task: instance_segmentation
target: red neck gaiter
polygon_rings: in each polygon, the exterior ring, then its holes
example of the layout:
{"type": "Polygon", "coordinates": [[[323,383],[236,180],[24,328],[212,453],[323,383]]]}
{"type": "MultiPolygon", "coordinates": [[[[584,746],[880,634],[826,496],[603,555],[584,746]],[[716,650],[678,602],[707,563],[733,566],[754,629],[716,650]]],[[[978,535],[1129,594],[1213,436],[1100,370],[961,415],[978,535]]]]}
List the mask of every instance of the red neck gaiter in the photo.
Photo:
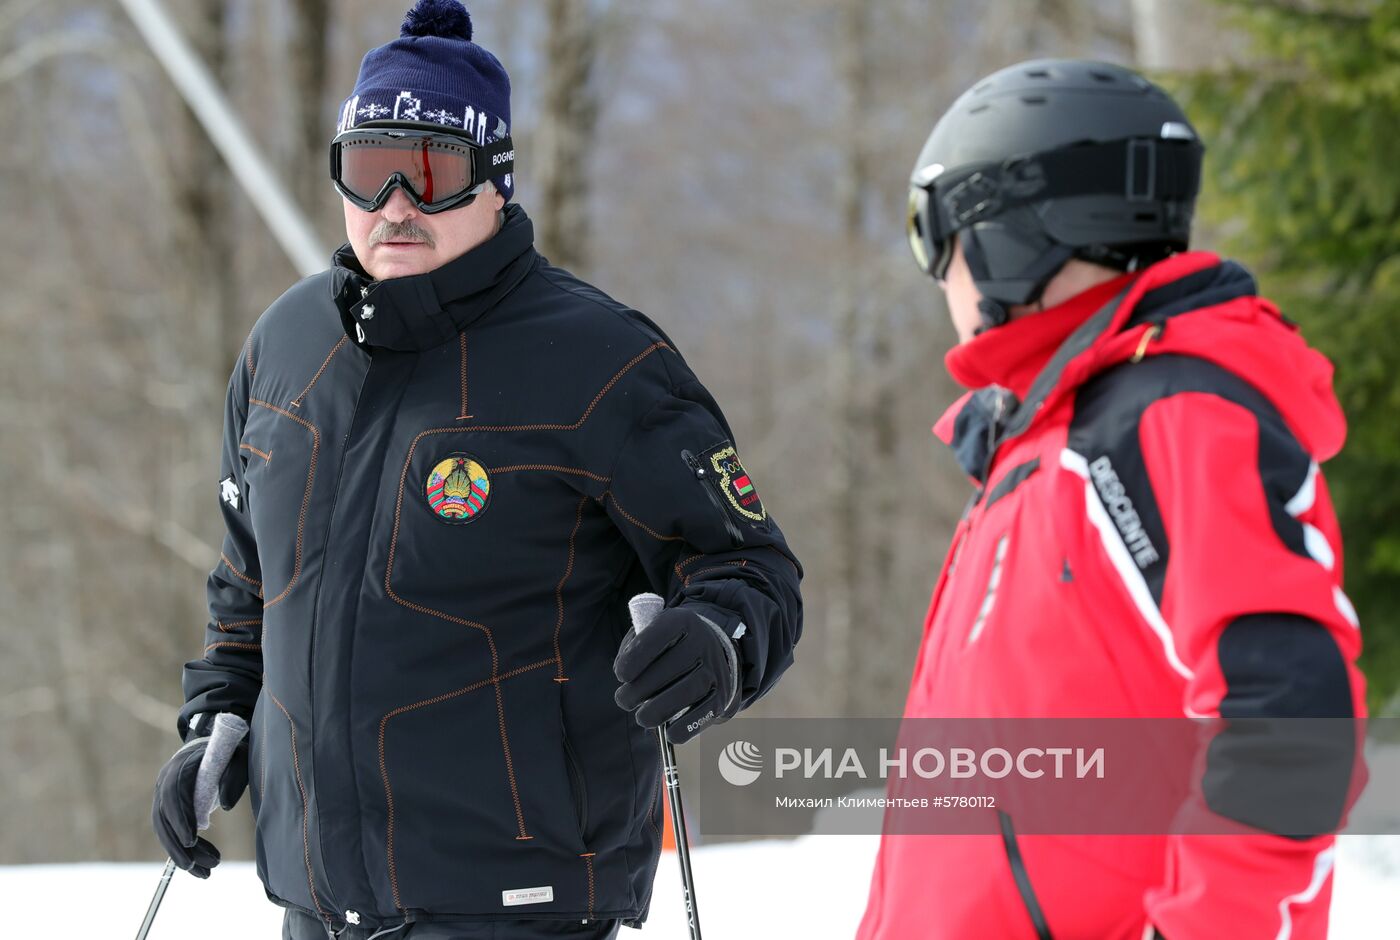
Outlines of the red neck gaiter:
{"type": "Polygon", "coordinates": [[[1036,376],[1070,334],[1112,298],[1137,275],[1128,273],[1084,291],[1055,307],[1023,317],[984,332],[969,341],[953,347],[945,356],[945,366],[953,379],[966,388],[976,389],[994,385],[1009,389],[1022,399],[1036,376]]]}

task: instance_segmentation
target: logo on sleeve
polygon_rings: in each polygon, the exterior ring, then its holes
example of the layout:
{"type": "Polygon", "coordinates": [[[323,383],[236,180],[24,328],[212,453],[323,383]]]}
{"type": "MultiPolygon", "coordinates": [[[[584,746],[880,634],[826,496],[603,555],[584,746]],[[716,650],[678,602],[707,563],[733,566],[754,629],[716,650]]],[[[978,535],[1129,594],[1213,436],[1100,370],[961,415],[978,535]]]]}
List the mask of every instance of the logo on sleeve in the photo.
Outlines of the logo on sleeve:
{"type": "Polygon", "coordinates": [[[222,501],[235,511],[241,511],[241,495],[240,490],[232,473],[219,481],[220,496],[222,501]]]}
{"type": "Polygon", "coordinates": [[[756,522],[764,522],[767,518],[766,510],[749,475],[744,468],[733,446],[726,442],[706,454],[705,458],[715,475],[713,479],[732,509],[744,518],[756,522]]]}
{"type": "Polygon", "coordinates": [[[424,489],[426,501],[437,517],[445,522],[456,524],[470,522],[485,510],[488,501],[491,487],[488,473],[480,463],[467,455],[458,453],[439,461],[428,474],[424,489]]]}

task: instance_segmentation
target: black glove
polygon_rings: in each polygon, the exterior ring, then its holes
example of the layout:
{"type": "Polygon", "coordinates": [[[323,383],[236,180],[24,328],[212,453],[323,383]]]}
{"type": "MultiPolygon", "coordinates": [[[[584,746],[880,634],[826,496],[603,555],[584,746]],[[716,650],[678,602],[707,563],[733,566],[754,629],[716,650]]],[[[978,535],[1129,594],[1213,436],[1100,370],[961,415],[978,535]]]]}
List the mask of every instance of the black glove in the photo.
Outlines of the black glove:
{"type": "MultiPolygon", "coordinates": [[[[153,828],[160,843],[177,866],[201,878],[207,878],[211,870],[220,860],[219,852],[211,842],[197,836],[194,802],[194,792],[197,773],[208,743],[208,736],[192,738],[168,760],[158,773],[153,800],[153,828]]],[[[239,743],[219,782],[218,797],[220,806],[227,811],[235,805],[248,783],[248,749],[246,740],[239,743]]]]}
{"type": "Polygon", "coordinates": [[[673,743],[684,743],[713,722],[726,720],[739,709],[739,657],[735,643],[717,623],[693,609],[683,606],[663,610],[639,635],[634,628],[624,637],[613,666],[616,677],[623,683],[615,693],[615,700],[624,710],[633,711],[639,724],[646,728],[669,724],[667,734],[673,743]]]}

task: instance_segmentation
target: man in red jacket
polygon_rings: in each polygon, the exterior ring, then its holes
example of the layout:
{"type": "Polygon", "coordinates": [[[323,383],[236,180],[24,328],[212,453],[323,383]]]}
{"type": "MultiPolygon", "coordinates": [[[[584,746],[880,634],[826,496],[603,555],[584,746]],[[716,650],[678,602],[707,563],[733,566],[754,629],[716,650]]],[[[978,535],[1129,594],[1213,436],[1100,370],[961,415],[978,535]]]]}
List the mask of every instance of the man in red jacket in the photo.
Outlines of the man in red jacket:
{"type": "MultiPolygon", "coordinates": [[[[952,376],[971,391],[935,427],[979,487],[959,525],[932,600],[906,709],[907,718],[1356,718],[1364,715],[1364,681],[1354,664],[1362,645],[1356,615],[1342,588],[1342,542],[1319,465],[1341,449],[1346,424],[1331,388],[1331,366],[1257,290],[1246,269],[1208,253],[1186,251],[1203,149],[1184,113],[1161,89],[1124,68],[1083,61],[1026,62],[993,74],[963,95],[935,126],[911,178],[910,237],[917,261],[943,287],[960,341],[945,360],[952,376]]],[[[1253,825],[1246,835],[1017,835],[1013,808],[988,835],[884,835],[860,940],[995,938],[1325,938],[1335,853],[1333,836],[1291,836],[1251,818],[1247,806],[1317,761],[1284,753],[1269,775],[1254,774],[1249,789],[1212,793],[1211,809],[1253,825]]],[[[1351,786],[1351,751],[1341,747],[1328,795],[1339,808],[1351,786]]]]}

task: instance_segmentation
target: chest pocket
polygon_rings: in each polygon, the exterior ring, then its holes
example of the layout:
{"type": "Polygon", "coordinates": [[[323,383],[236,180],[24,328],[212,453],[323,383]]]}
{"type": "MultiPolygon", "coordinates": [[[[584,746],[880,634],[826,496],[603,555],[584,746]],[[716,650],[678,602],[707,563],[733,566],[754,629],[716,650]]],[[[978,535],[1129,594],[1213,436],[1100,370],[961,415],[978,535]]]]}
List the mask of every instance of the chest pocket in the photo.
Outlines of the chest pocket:
{"type": "Polygon", "coordinates": [[[285,599],[301,578],[310,498],[321,462],[322,436],[319,428],[295,413],[270,404],[251,403],[238,451],[242,466],[247,510],[256,541],[264,583],[265,609],[285,599]]]}

